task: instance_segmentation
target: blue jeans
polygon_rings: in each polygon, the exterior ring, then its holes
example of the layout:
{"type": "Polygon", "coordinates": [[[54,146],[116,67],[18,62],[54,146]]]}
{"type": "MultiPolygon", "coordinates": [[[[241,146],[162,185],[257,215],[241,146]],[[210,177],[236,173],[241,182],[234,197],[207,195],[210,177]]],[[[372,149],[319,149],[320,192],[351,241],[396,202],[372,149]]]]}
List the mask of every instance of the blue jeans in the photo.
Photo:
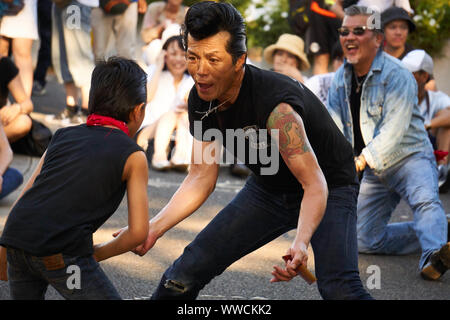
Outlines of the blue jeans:
{"type": "Polygon", "coordinates": [[[3,180],[2,186],[0,194],[0,199],[2,199],[15,190],[23,183],[23,177],[21,173],[21,172],[14,168],[8,168],[2,176],[3,180]]]}
{"type": "MultiPolygon", "coordinates": [[[[151,299],[195,299],[201,289],[215,277],[220,274],[230,265],[237,260],[297,226],[302,193],[275,194],[257,183],[254,177],[250,177],[245,186],[231,202],[209,223],[185,249],[183,253],[164,274],[158,287],[151,299]]],[[[315,269],[319,292],[324,299],[372,299],[364,289],[359,276],[356,231],[356,213],[357,185],[330,189],[325,215],[311,241],[315,259],[315,269]]],[[[280,252],[280,262],[281,257],[284,252],[280,252]]]]}
{"type": "Polygon", "coordinates": [[[439,198],[437,172],[435,161],[432,155],[426,155],[422,153],[416,153],[392,167],[377,175],[370,169],[365,169],[358,200],[358,220],[357,227],[359,252],[392,255],[398,255],[414,253],[422,251],[419,267],[421,270],[432,252],[440,248],[446,243],[447,235],[447,223],[446,216],[439,198]],[[388,223],[392,213],[401,199],[404,199],[412,209],[414,218],[411,222],[388,223]]]}
{"type": "Polygon", "coordinates": [[[55,260],[49,261],[44,257],[38,257],[30,255],[19,249],[7,248],[8,274],[11,298],[15,300],[41,300],[45,298],[45,293],[49,284],[53,287],[66,299],[79,300],[116,300],[121,299],[115,288],[103,271],[99,265],[92,256],[72,256],[62,255],[62,261],[55,260]],[[73,266],[78,267],[80,272],[77,273],[73,266]],[[79,282],[75,279],[79,275],[79,282]],[[55,267],[55,262],[60,265],[55,267]]]}

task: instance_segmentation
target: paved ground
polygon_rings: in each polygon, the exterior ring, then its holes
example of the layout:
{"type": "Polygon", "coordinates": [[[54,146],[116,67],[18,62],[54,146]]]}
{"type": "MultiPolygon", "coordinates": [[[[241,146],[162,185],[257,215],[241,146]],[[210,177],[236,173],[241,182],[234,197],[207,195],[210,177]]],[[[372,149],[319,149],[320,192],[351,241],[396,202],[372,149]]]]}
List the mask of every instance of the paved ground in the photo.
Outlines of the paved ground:
{"type": "MultiPolygon", "coordinates": [[[[156,287],[163,272],[181,253],[183,249],[220,209],[229,202],[242,186],[245,181],[231,176],[226,168],[221,168],[218,184],[216,190],[207,202],[194,214],[166,234],[147,255],[142,258],[130,253],[115,257],[100,263],[124,299],[139,299],[150,296],[156,287]]],[[[281,257],[294,238],[291,232],[280,237],[271,243],[235,263],[220,276],[215,279],[202,290],[199,299],[204,300],[231,299],[231,300],[254,299],[288,300],[295,299],[311,300],[320,298],[316,285],[309,286],[299,278],[288,283],[276,284],[269,283],[272,266],[281,263],[281,257]]],[[[428,282],[421,279],[417,271],[418,255],[400,256],[359,255],[359,267],[363,283],[375,298],[388,300],[419,299],[450,299],[450,275],[446,274],[439,282],[428,282]],[[378,270],[380,275],[380,287],[374,288],[373,270],[378,270]]],[[[150,216],[154,215],[165,205],[184,178],[184,174],[172,172],[168,173],[161,173],[150,170],[148,188],[150,203],[150,216]]],[[[45,115],[64,109],[64,95],[61,87],[51,78],[47,89],[48,93],[42,97],[33,97],[35,108],[34,116],[39,119],[43,119],[45,115]]],[[[95,242],[109,240],[112,233],[127,224],[126,202],[122,204],[112,217],[95,235],[95,242]]],[[[20,169],[28,179],[39,159],[24,156],[15,156],[13,166],[20,169]]],[[[2,229],[10,207],[19,193],[19,189],[0,203],[0,230],[2,229]]],[[[411,212],[402,202],[394,213],[392,221],[411,220],[411,212]]],[[[9,291],[6,283],[0,282],[0,299],[9,299],[9,291]]],[[[441,195],[442,202],[447,211],[450,211],[450,193],[441,195]]],[[[47,294],[47,299],[62,299],[51,287],[47,294]]],[[[309,268],[314,272],[313,255],[310,251],[309,268]]]]}

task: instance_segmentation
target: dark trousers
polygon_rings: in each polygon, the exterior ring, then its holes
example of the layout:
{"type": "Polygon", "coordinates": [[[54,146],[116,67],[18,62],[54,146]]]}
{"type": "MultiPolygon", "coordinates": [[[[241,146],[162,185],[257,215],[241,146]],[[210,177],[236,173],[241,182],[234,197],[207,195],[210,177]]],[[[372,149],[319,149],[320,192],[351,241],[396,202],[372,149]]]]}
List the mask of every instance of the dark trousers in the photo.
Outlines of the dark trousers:
{"type": "Polygon", "coordinates": [[[39,82],[44,87],[46,83],[46,74],[48,69],[51,64],[51,40],[52,18],[51,20],[52,12],[52,0],[38,0],[37,8],[38,14],[38,29],[40,40],[40,48],[38,54],[38,59],[35,71],[34,72],[34,80],[39,82]]]}
{"type": "MultiPolygon", "coordinates": [[[[164,274],[158,287],[151,299],[195,299],[202,288],[234,262],[297,226],[299,210],[302,195],[298,193],[274,194],[257,183],[254,177],[250,177],[244,188],[238,194],[198,235],[185,249],[183,253],[164,274]]],[[[315,271],[319,292],[324,299],[372,299],[363,287],[359,276],[356,228],[356,202],[359,188],[355,185],[351,185],[330,189],[325,215],[311,241],[315,259],[315,271]]],[[[280,252],[280,256],[285,252],[280,252]]]]}

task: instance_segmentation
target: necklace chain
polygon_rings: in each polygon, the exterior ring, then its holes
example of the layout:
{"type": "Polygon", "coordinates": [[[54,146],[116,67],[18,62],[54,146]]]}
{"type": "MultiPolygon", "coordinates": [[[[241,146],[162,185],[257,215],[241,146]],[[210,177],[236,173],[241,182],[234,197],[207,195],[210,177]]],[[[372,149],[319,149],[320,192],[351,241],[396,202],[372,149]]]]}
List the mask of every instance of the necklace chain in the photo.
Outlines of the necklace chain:
{"type": "Polygon", "coordinates": [[[360,82],[357,75],[355,71],[353,70],[354,75],[357,86],[356,89],[356,93],[358,94],[360,90],[363,83],[364,83],[364,79],[360,82]]]}
{"type": "Polygon", "coordinates": [[[211,113],[216,112],[217,112],[218,109],[226,103],[232,99],[230,98],[228,98],[228,99],[218,105],[213,108],[212,107],[212,100],[210,101],[209,108],[208,110],[203,112],[204,111],[195,111],[195,112],[203,115],[200,120],[202,120],[211,114],[211,113]]]}

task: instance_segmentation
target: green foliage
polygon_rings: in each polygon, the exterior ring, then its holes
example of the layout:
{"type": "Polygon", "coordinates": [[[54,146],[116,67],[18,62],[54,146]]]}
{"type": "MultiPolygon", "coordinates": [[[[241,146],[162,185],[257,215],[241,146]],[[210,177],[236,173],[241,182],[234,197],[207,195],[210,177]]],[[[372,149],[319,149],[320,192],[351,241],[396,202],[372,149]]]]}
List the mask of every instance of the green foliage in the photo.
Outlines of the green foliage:
{"type": "Polygon", "coordinates": [[[450,2],[447,0],[410,0],[411,7],[414,9],[415,13],[413,18],[417,27],[415,32],[411,33],[409,36],[409,41],[414,47],[423,49],[433,56],[440,56],[443,47],[450,38],[450,2]]]}

